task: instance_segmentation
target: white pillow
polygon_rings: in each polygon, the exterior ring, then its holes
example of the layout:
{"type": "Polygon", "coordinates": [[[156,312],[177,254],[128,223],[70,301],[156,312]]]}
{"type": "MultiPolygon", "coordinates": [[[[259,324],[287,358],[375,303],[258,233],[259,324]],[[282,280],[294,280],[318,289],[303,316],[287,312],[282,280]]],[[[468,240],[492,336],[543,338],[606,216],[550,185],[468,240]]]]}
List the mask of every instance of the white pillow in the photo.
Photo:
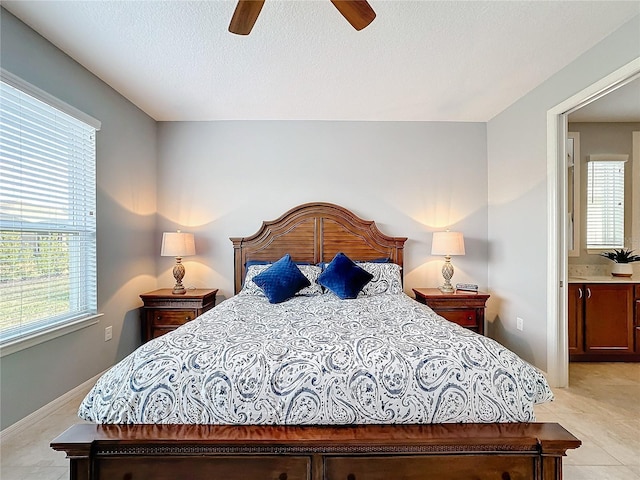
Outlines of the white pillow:
{"type": "MultiPolygon", "coordinates": [[[[318,295],[322,294],[322,287],[317,283],[317,279],[321,272],[321,268],[315,265],[296,265],[309,281],[312,284],[296,293],[296,296],[305,295],[318,295]]],[[[243,287],[240,293],[250,295],[264,296],[262,289],[251,279],[269,268],[273,264],[261,264],[259,265],[250,265],[247,270],[243,287]]]]}
{"type": "Polygon", "coordinates": [[[359,266],[374,276],[362,289],[358,296],[367,296],[383,294],[399,294],[403,292],[401,274],[401,267],[397,264],[391,263],[357,262],[359,266]]]}

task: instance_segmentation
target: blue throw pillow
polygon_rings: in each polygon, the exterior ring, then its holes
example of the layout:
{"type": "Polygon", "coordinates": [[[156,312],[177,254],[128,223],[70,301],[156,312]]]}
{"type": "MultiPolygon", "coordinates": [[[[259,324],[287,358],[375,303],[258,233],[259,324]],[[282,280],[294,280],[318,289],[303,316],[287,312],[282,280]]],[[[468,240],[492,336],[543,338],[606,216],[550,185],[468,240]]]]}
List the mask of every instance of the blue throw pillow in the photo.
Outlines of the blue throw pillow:
{"type": "Polygon", "coordinates": [[[253,278],[254,283],[260,287],[271,303],[280,303],[292,297],[299,291],[306,287],[310,286],[310,282],[291,259],[290,255],[287,254],[264,271],[253,278]]]}
{"type": "Polygon", "coordinates": [[[356,298],[358,294],[362,289],[374,276],[356,264],[344,254],[340,252],[334,258],[325,268],[318,278],[318,283],[331,291],[342,299],[351,299],[356,298]]]}

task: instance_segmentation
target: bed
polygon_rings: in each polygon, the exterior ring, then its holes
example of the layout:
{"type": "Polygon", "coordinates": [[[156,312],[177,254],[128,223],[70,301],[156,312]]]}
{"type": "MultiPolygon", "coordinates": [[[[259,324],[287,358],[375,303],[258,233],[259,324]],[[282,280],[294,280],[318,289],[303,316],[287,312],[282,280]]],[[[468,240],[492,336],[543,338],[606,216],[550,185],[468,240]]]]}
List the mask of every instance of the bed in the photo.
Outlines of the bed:
{"type": "Polygon", "coordinates": [[[562,455],[581,443],[558,424],[534,423],[533,404],[551,400],[552,394],[541,373],[493,341],[450,323],[404,294],[401,280],[405,238],[383,235],[373,221],[365,221],[343,207],[327,203],[311,203],[295,207],[276,220],[264,222],[253,236],[232,239],[234,251],[234,288],[236,295],[179,329],[145,344],[104,375],[81,404],[79,416],[94,423],[75,425],[52,442],[52,448],[66,452],[71,461],[71,479],[311,479],[490,479],[562,479],[562,455]],[[271,297],[269,282],[284,276],[268,277],[283,262],[309,281],[279,298],[280,284],[271,297]],[[367,276],[353,292],[331,273],[348,260],[348,271],[367,276]]]}

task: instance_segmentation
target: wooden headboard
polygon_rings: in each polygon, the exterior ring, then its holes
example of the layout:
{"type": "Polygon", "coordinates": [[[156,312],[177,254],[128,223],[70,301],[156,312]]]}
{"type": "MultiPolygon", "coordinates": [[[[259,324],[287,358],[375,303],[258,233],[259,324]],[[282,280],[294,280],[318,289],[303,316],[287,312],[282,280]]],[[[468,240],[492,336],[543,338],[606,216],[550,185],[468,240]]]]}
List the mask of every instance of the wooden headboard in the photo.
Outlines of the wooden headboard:
{"type": "Polygon", "coordinates": [[[234,283],[235,293],[240,292],[245,274],[245,265],[248,260],[274,261],[289,253],[294,261],[307,262],[314,264],[331,261],[338,252],[342,252],[354,260],[370,260],[384,257],[403,267],[403,251],[406,237],[390,237],[380,232],[374,222],[361,219],[345,208],[329,203],[316,202],[304,204],[293,208],[274,221],[263,221],[261,228],[253,235],[241,238],[235,237],[230,238],[234,247],[234,283]]]}

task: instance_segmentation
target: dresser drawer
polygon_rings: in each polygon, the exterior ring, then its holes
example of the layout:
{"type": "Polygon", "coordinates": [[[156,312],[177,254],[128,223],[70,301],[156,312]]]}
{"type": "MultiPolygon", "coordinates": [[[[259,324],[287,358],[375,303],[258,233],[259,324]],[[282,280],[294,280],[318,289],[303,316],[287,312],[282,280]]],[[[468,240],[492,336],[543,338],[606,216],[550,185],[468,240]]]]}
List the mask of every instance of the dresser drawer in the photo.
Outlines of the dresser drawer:
{"type": "Polygon", "coordinates": [[[153,310],[149,312],[150,318],[153,323],[154,327],[169,326],[179,326],[196,318],[197,314],[196,310],[153,310]]]}
{"type": "Polygon", "coordinates": [[[97,478],[101,480],[112,480],[116,478],[124,478],[131,480],[170,479],[208,480],[227,479],[258,480],[305,480],[310,478],[310,457],[243,456],[197,457],[191,456],[183,462],[177,462],[175,458],[157,458],[150,462],[146,458],[135,457],[127,458],[127,475],[123,477],[118,472],[119,463],[122,459],[102,458],[97,478]]]}
{"type": "Polygon", "coordinates": [[[476,326],[478,321],[477,316],[477,311],[474,309],[469,309],[465,310],[441,310],[437,311],[438,314],[450,321],[466,327],[472,327],[476,326]]]}
{"type": "Polygon", "coordinates": [[[387,480],[392,479],[415,480],[458,480],[463,479],[486,480],[530,480],[534,477],[534,458],[526,455],[464,456],[446,455],[431,455],[427,456],[371,457],[330,457],[326,459],[325,468],[325,480],[387,480]]]}

